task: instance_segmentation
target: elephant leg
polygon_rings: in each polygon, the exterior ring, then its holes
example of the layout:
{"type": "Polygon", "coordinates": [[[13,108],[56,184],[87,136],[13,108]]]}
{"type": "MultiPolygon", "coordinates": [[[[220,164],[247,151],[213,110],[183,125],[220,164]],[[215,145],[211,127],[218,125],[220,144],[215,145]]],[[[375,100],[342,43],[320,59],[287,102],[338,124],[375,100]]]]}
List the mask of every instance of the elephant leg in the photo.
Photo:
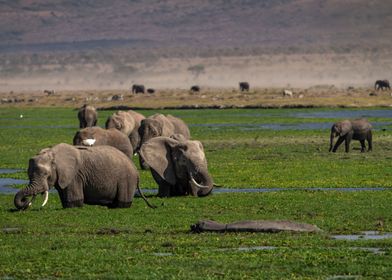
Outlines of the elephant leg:
{"type": "Polygon", "coordinates": [[[335,144],[333,150],[331,151],[335,152],[345,139],[344,137],[340,136],[335,144]]]}
{"type": "Polygon", "coordinates": [[[363,139],[364,140],[360,140],[361,147],[361,151],[362,153],[365,152],[366,148],[365,144],[365,140],[363,139]]]}
{"type": "Polygon", "coordinates": [[[65,189],[63,189],[63,193],[64,199],[63,207],[66,208],[82,207],[84,203],[84,201],[83,188],[77,184],[74,185],[69,187],[65,189]]]}
{"type": "Polygon", "coordinates": [[[62,204],[63,208],[66,208],[66,201],[65,197],[64,192],[62,189],[58,188],[57,190],[62,204]]]}
{"type": "Polygon", "coordinates": [[[154,179],[158,185],[158,196],[161,197],[170,197],[171,193],[171,188],[172,186],[160,177],[158,173],[157,173],[152,169],[150,169],[152,175],[154,179]]]}
{"type": "Polygon", "coordinates": [[[371,151],[372,149],[372,133],[373,132],[369,131],[367,137],[368,147],[368,151],[371,151]]]}
{"type": "Polygon", "coordinates": [[[134,183],[135,185],[134,189],[131,185],[132,179],[130,175],[126,180],[125,182],[119,182],[118,186],[117,193],[115,200],[112,204],[107,207],[112,208],[127,208],[131,207],[132,203],[132,198],[134,197],[134,193],[136,189],[136,186],[137,182],[134,183]]]}
{"type": "Polygon", "coordinates": [[[353,136],[353,133],[348,133],[345,138],[345,152],[347,153],[349,152],[350,144],[351,141],[353,136]]]}
{"type": "Polygon", "coordinates": [[[143,158],[139,155],[139,160],[140,168],[143,170],[148,170],[149,168],[148,164],[145,162],[143,158]]]}
{"type": "Polygon", "coordinates": [[[345,141],[345,152],[348,153],[349,151],[349,150],[351,139],[346,138],[345,141]]]}

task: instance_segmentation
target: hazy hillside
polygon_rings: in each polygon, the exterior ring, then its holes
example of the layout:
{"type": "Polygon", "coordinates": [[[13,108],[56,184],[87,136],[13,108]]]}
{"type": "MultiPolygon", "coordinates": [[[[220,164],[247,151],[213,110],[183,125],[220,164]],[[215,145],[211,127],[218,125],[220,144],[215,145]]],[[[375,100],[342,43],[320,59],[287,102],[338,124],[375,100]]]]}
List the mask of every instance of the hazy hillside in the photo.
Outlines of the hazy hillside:
{"type": "Polygon", "coordinates": [[[375,0],[172,0],[0,0],[0,91],[53,88],[58,89],[128,89],[134,81],[158,88],[187,88],[194,83],[206,87],[223,87],[237,88],[239,80],[248,80],[252,86],[267,87],[311,86],[316,84],[353,85],[372,87],[375,79],[392,79],[392,50],[390,42],[392,35],[392,1],[375,0]]]}
{"type": "Polygon", "coordinates": [[[325,46],[337,48],[342,47],[362,47],[366,48],[387,46],[392,35],[392,2],[379,0],[224,0],[153,0],[149,1],[137,0],[20,0],[0,0],[0,51],[23,50],[56,50],[89,49],[97,47],[109,48],[119,46],[144,47],[218,47],[271,46],[312,47],[325,46]]]}

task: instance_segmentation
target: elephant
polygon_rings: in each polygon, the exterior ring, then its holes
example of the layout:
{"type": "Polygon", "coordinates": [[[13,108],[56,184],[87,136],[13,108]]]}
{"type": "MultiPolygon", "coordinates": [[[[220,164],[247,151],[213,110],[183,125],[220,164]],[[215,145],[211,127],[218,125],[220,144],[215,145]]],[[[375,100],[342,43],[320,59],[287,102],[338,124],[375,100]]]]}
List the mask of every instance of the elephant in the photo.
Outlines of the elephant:
{"type": "Polygon", "coordinates": [[[78,114],[79,124],[79,128],[91,127],[96,126],[97,122],[98,115],[96,109],[92,106],[90,106],[86,104],[85,104],[79,109],[78,114]]]}
{"type": "Polygon", "coordinates": [[[211,176],[208,171],[207,162],[201,142],[192,140],[178,141],[172,138],[162,136],[153,138],[141,146],[140,154],[144,161],[150,166],[150,170],[154,179],[158,185],[158,196],[163,197],[192,195],[195,196],[207,196],[213,190],[214,184],[211,176]]]}
{"type": "Polygon", "coordinates": [[[143,93],[144,95],[145,91],[145,86],[143,85],[134,84],[132,87],[132,93],[138,94],[139,93],[143,93]]]}
{"type": "Polygon", "coordinates": [[[174,134],[182,134],[185,139],[190,139],[190,132],[188,127],[184,121],[171,115],[164,115],[159,113],[151,116],[147,118],[142,121],[139,130],[139,134],[141,138],[140,147],[149,140],[154,137],[163,136],[169,137],[174,134]]]}
{"type": "Polygon", "coordinates": [[[375,83],[375,90],[378,90],[391,89],[390,84],[388,80],[377,80],[375,83]]]}
{"type": "Polygon", "coordinates": [[[366,139],[368,143],[368,151],[372,151],[372,125],[365,119],[357,119],[355,120],[345,120],[337,122],[332,126],[330,136],[330,146],[329,151],[336,152],[336,151],[343,141],[345,141],[345,152],[349,152],[349,146],[352,139],[360,141],[361,145],[361,152],[365,152],[366,147],[365,144],[366,139]],[[340,136],[334,146],[333,145],[333,141],[336,136],[340,136]]]}
{"type": "Polygon", "coordinates": [[[151,88],[148,88],[147,91],[147,93],[152,94],[156,93],[155,92],[155,89],[151,88]]]}
{"type": "Polygon", "coordinates": [[[85,204],[98,205],[106,206],[110,208],[130,208],[136,189],[138,190],[148,206],[152,207],[141,192],[139,185],[139,175],[132,161],[121,152],[113,147],[107,146],[97,146],[93,147],[77,146],[61,143],[51,148],[46,148],[40,151],[39,154],[29,160],[28,174],[30,182],[28,186],[20,191],[15,195],[14,202],[17,209],[23,210],[28,208],[37,194],[45,194],[45,200],[42,206],[46,205],[49,188],[54,186],[58,192],[63,208],[81,207],[85,204]],[[29,196],[33,196],[30,202],[28,199],[29,196]]]}
{"type": "Polygon", "coordinates": [[[142,121],[146,117],[141,114],[131,110],[127,111],[118,111],[108,118],[105,125],[106,129],[115,128],[123,133],[129,137],[134,153],[135,151],[136,153],[140,144],[140,136],[138,131],[142,121]]]}
{"type": "Polygon", "coordinates": [[[240,81],[239,86],[240,91],[249,91],[250,87],[249,83],[247,82],[241,82],[240,81]]]}
{"type": "Polygon", "coordinates": [[[200,86],[196,85],[195,85],[191,87],[190,90],[192,92],[200,92],[200,86]]]}
{"type": "Polygon", "coordinates": [[[73,145],[85,146],[89,146],[108,145],[118,149],[124,153],[127,157],[132,158],[133,154],[133,149],[128,137],[124,134],[118,130],[114,128],[108,129],[107,130],[100,127],[90,127],[79,130],[76,134],[73,139],[73,145]]]}

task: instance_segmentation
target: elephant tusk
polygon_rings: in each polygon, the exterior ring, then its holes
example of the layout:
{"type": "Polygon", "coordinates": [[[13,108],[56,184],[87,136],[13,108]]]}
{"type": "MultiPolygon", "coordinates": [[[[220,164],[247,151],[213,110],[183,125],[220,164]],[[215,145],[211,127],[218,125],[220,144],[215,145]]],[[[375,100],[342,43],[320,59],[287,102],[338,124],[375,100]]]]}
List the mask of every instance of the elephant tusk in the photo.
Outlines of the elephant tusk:
{"type": "Polygon", "coordinates": [[[43,195],[44,195],[44,200],[41,206],[42,207],[44,207],[46,204],[48,200],[48,191],[45,191],[43,195]]]}
{"type": "Polygon", "coordinates": [[[190,182],[192,187],[196,186],[197,187],[203,189],[209,189],[210,187],[198,184],[195,180],[191,174],[191,178],[190,182]]]}

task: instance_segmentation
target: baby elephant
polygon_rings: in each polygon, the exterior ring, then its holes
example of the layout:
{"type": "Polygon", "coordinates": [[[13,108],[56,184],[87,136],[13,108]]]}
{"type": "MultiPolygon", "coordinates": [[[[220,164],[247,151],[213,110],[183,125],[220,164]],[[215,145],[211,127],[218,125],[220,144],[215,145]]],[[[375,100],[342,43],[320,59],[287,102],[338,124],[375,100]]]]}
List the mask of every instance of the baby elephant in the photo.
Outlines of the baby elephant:
{"type": "Polygon", "coordinates": [[[100,127],[90,127],[79,130],[76,134],[73,139],[73,145],[95,146],[104,145],[108,145],[116,148],[121,151],[131,159],[133,155],[133,149],[128,137],[124,134],[118,130],[114,128],[110,129],[104,129],[100,127]]]}
{"type": "Polygon", "coordinates": [[[92,106],[90,106],[86,104],[85,104],[79,109],[78,114],[79,124],[79,128],[91,127],[96,126],[97,122],[98,115],[96,109],[92,106]]]}
{"type": "Polygon", "coordinates": [[[43,205],[46,203],[49,189],[54,186],[58,192],[63,208],[80,207],[84,204],[101,205],[111,208],[126,208],[131,206],[136,189],[138,190],[148,205],[152,207],[143,196],[139,187],[139,174],[131,160],[121,152],[114,148],[109,146],[85,147],[81,146],[77,147],[67,144],[62,143],[50,148],[42,149],[40,153],[29,160],[29,164],[28,173],[30,182],[28,186],[20,191],[15,195],[14,202],[17,209],[26,209],[31,205],[32,201],[27,200],[31,195],[33,200],[37,194],[45,194],[46,198],[43,205]]]}
{"type": "Polygon", "coordinates": [[[349,152],[349,146],[352,139],[360,141],[361,145],[361,152],[365,152],[366,147],[365,144],[366,139],[368,143],[368,151],[372,151],[372,127],[370,123],[365,119],[358,119],[356,120],[344,120],[336,123],[332,125],[330,136],[330,146],[329,151],[335,152],[344,140],[345,142],[345,152],[349,152]],[[339,137],[337,141],[333,147],[333,139],[338,136],[339,137]]]}

